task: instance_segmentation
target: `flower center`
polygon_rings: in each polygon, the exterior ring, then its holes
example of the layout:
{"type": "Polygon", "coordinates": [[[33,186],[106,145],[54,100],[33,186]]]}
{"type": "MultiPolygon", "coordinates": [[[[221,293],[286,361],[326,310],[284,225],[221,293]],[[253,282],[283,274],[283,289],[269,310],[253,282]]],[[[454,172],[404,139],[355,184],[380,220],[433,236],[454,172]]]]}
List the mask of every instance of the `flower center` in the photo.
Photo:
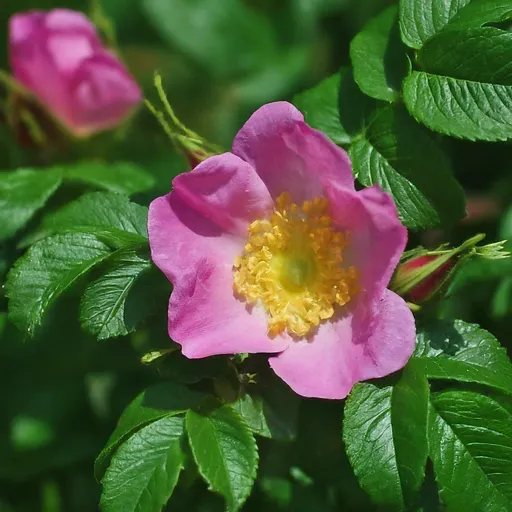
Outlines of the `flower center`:
{"type": "Polygon", "coordinates": [[[322,198],[306,201],[300,206],[291,202],[289,193],[284,193],[276,199],[276,209],[269,219],[257,220],[248,226],[249,236],[242,255],[237,257],[234,264],[234,290],[251,305],[260,304],[265,308],[268,318],[269,335],[274,336],[285,331],[292,335],[303,337],[322,321],[333,317],[336,306],[344,306],[357,291],[358,274],[355,266],[343,266],[343,251],[349,244],[349,233],[336,230],[328,213],[328,201],[322,198]]]}

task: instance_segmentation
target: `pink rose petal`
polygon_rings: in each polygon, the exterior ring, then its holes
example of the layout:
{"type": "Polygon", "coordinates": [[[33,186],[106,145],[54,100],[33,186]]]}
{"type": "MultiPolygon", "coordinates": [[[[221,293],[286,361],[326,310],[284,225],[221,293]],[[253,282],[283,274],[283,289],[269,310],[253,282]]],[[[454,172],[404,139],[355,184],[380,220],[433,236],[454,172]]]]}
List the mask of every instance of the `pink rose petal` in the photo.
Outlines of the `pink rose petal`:
{"type": "Polygon", "coordinates": [[[331,142],[324,134],[309,127],[303,120],[302,114],[291,104],[284,102],[278,102],[265,105],[255,112],[242,128],[235,138],[232,151],[253,166],[267,186],[271,194],[275,198],[284,192],[289,192],[296,203],[323,195],[325,183],[331,181],[341,186],[353,189],[354,183],[350,162],[346,152],[331,142]]]}
{"type": "Polygon", "coordinates": [[[119,124],[134,108],[142,100],[142,94],[138,84],[134,82],[124,66],[114,57],[102,49],[84,61],[69,82],[69,92],[72,108],[70,124],[78,135],[87,135],[119,124]]]}
{"type": "Polygon", "coordinates": [[[173,192],[152,202],[149,214],[149,232],[153,261],[168,277],[174,285],[169,308],[169,333],[173,340],[182,345],[184,354],[192,359],[216,354],[278,352],[286,348],[290,340],[285,336],[271,340],[268,336],[266,316],[260,308],[250,308],[233,294],[233,265],[236,256],[242,252],[245,239],[224,232],[220,227],[204,217],[177,193],[173,192]]]}
{"type": "Polygon", "coordinates": [[[83,13],[68,9],[58,8],[50,11],[46,14],[44,24],[46,29],[50,31],[63,31],[75,33],[81,31],[97,38],[97,31],[95,26],[83,13]]]}
{"type": "Polygon", "coordinates": [[[19,44],[30,38],[42,25],[44,18],[44,14],[39,11],[31,11],[24,13],[17,13],[12,16],[9,21],[9,38],[10,44],[19,44]]]}
{"type": "Polygon", "coordinates": [[[373,296],[380,298],[382,292],[388,285],[407,243],[407,230],[400,222],[394,202],[390,195],[377,186],[370,187],[356,192],[331,185],[326,188],[326,194],[330,201],[331,207],[331,214],[338,227],[351,233],[350,245],[346,251],[346,263],[356,267],[360,275],[360,280],[359,284],[363,293],[369,294],[368,301],[373,296]]]}
{"type": "Polygon", "coordinates": [[[200,213],[206,218],[211,220],[229,232],[247,236],[247,226],[254,220],[266,217],[273,209],[273,201],[267,189],[252,167],[238,157],[230,153],[225,153],[210,158],[196,166],[192,171],[179,175],[173,182],[174,189],[193,206],[200,213]]]}
{"type": "Polygon", "coordinates": [[[51,55],[58,71],[64,73],[72,74],[85,60],[93,55],[96,48],[93,42],[87,37],[85,37],[81,34],[52,34],[47,39],[47,50],[51,55]]]}
{"type": "Polygon", "coordinates": [[[269,360],[271,367],[295,392],[303,396],[333,399],[341,399],[346,397],[356,382],[385,376],[402,368],[406,364],[414,349],[415,343],[415,326],[413,316],[403,299],[386,289],[383,298],[376,304],[369,337],[358,328],[354,318],[358,314],[356,309],[335,322],[322,324],[312,341],[302,341],[293,343],[284,352],[269,360]]]}

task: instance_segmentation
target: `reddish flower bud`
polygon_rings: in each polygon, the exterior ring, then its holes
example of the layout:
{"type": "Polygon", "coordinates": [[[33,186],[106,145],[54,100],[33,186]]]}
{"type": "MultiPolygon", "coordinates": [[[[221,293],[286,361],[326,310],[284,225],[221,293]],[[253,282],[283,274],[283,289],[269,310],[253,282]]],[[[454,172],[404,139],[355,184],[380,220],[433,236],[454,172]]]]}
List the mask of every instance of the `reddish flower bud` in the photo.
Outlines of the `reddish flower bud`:
{"type": "Polygon", "coordinates": [[[432,251],[421,248],[405,253],[402,262],[397,269],[391,284],[391,289],[413,304],[420,304],[445,292],[452,279],[464,262],[473,257],[480,257],[488,259],[501,259],[510,257],[510,253],[504,250],[504,242],[497,242],[482,246],[476,245],[484,239],[485,235],[479,234],[467,240],[458,247],[450,249],[444,246],[432,251]]]}
{"type": "Polygon", "coordinates": [[[443,289],[444,285],[448,282],[448,278],[451,272],[454,268],[458,259],[457,254],[447,260],[444,255],[422,255],[409,260],[399,267],[396,277],[397,280],[412,279],[416,283],[405,294],[405,298],[410,301],[416,303],[420,303],[424,302],[443,289]]]}

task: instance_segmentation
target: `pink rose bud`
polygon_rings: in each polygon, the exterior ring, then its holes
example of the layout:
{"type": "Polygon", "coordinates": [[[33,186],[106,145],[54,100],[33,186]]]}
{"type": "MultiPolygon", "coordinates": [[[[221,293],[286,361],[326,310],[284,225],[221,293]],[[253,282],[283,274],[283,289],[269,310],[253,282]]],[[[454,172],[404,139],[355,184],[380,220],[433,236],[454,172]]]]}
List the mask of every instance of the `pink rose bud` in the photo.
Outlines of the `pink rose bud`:
{"type": "Polygon", "coordinates": [[[422,255],[406,261],[398,269],[395,279],[397,282],[411,280],[411,288],[404,294],[406,299],[418,304],[424,302],[443,290],[448,282],[451,272],[454,268],[458,259],[458,255],[454,255],[448,259],[443,255],[422,255]]]}
{"type": "Polygon", "coordinates": [[[405,299],[418,305],[432,299],[442,297],[445,293],[456,274],[466,261],[474,257],[478,257],[492,260],[510,258],[510,253],[504,249],[505,241],[497,242],[485,245],[476,245],[486,237],[482,234],[478,234],[465,241],[460,247],[448,249],[445,245],[431,252],[420,247],[406,255],[402,262],[398,267],[391,284],[391,289],[405,299]]]}
{"type": "Polygon", "coordinates": [[[48,12],[34,11],[16,14],[11,17],[9,25],[10,60],[14,77],[26,88],[74,135],[84,137],[99,131],[115,127],[131,113],[142,97],[140,88],[121,62],[103,46],[95,27],[83,13],[65,9],[55,9],[48,12]]]}

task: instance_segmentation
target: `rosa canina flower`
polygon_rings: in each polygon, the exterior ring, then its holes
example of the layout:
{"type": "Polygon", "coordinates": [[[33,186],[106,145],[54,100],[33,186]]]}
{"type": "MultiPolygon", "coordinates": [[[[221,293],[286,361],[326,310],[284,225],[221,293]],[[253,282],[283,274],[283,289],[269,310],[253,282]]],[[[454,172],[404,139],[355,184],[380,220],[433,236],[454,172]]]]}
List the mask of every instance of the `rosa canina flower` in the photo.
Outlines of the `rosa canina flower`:
{"type": "Polygon", "coordinates": [[[82,137],[117,126],[142,99],[140,88],[119,60],[103,46],[93,24],[81,13],[66,9],[55,9],[48,12],[34,11],[15,14],[9,21],[9,44],[11,65],[14,77],[26,88],[74,135],[82,137]]]}
{"type": "Polygon", "coordinates": [[[412,353],[415,342],[415,325],[413,316],[403,299],[386,288],[406,243],[407,231],[399,221],[393,199],[377,186],[356,191],[347,154],[320,132],[309,127],[298,110],[286,101],[264,105],[247,121],[234,140],[232,152],[210,157],[191,171],[175,178],[171,193],[152,201],[149,214],[149,236],[153,260],[174,285],[169,306],[169,333],[189,359],[221,354],[248,353],[271,353],[269,365],[294,391],[303,396],[337,399],[344,398],[356,382],[384,376],[403,367],[412,353]]]}

